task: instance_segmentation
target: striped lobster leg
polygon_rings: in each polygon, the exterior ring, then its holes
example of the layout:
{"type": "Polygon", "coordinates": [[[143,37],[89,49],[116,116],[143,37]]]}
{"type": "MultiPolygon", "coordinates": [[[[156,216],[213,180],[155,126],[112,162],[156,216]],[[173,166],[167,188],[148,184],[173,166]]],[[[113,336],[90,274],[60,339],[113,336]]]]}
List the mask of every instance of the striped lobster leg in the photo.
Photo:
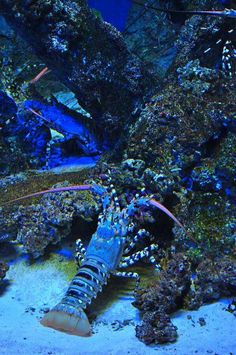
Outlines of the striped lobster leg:
{"type": "Polygon", "coordinates": [[[145,248],[141,251],[139,251],[129,256],[125,257],[122,258],[120,264],[119,262],[118,268],[123,268],[134,265],[137,262],[145,257],[149,257],[150,255],[153,251],[158,249],[158,246],[155,244],[153,244],[145,248]]]}
{"type": "Polygon", "coordinates": [[[76,242],[76,249],[75,258],[77,265],[78,263],[79,268],[83,262],[85,258],[86,253],[86,249],[85,249],[81,240],[82,239],[77,239],[76,242]]]}
{"type": "Polygon", "coordinates": [[[140,277],[138,273],[134,272],[124,272],[116,271],[112,274],[118,277],[132,278],[136,280],[135,290],[138,289],[140,282],[140,277]]]}

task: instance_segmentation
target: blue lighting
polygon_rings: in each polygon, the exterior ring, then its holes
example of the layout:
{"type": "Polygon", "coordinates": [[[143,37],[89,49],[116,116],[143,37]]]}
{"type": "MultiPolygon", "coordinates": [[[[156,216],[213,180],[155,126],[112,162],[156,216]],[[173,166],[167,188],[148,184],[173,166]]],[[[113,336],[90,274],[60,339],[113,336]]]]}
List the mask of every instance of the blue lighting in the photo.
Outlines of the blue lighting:
{"type": "Polygon", "coordinates": [[[88,3],[90,7],[95,9],[101,12],[102,16],[105,21],[110,23],[114,26],[120,31],[124,30],[128,15],[130,9],[132,5],[132,1],[130,0],[88,0],[88,3]]]}

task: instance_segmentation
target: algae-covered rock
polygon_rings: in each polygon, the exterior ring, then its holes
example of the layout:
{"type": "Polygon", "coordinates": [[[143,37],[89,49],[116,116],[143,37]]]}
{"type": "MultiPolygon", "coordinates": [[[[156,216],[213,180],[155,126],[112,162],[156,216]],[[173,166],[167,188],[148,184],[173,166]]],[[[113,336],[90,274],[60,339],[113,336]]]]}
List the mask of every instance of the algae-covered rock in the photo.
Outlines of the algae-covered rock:
{"type": "Polygon", "coordinates": [[[136,335],[139,339],[147,344],[154,343],[162,343],[175,341],[177,338],[177,330],[172,323],[169,315],[179,309],[184,307],[190,309],[197,309],[206,302],[215,301],[223,297],[229,297],[235,295],[236,277],[236,266],[235,261],[230,258],[226,257],[214,260],[205,258],[198,266],[194,268],[189,259],[182,254],[179,253],[174,255],[164,263],[163,269],[160,273],[158,278],[150,285],[137,291],[135,295],[135,299],[134,306],[143,311],[143,319],[141,325],[136,327],[136,335]],[[194,277],[191,276],[194,269],[194,277]]]}
{"type": "MultiPolygon", "coordinates": [[[[36,204],[26,207],[20,207],[14,215],[14,219],[18,225],[17,236],[18,242],[22,244],[25,251],[36,257],[43,254],[46,247],[50,244],[56,244],[69,235],[71,230],[73,221],[78,217],[90,220],[95,217],[98,211],[98,206],[89,192],[83,192],[79,193],[73,192],[64,192],[59,194],[51,194],[41,197],[40,204],[36,204]]],[[[63,185],[58,184],[53,187],[66,186],[69,184],[65,182],[63,185]]]]}
{"type": "Polygon", "coordinates": [[[200,104],[199,99],[185,94],[174,85],[170,85],[159,95],[155,96],[142,112],[136,123],[130,127],[127,150],[127,154],[129,158],[145,160],[149,168],[155,167],[156,172],[161,173],[167,176],[172,175],[177,171],[177,175],[179,175],[179,170],[188,166],[199,160],[202,153],[202,148],[212,135],[218,135],[225,119],[214,110],[218,103],[209,101],[208,99],[200,104]]]}
{"type": "Polygon", "coordinates": [[[213,261],[209,259],[206,259],[201,262],[196,269],[196,277],[193,281],[188,293],[185,298],[184,302],[184,306],[189,309],[197,309],[205,303],[215,301],[223,297],[230,297],[235,294],[236,280],[236,265],[235,261],[229,258],[225,257],[223,258],[219,258],[213,261]]]}
{"type": "Polygon", "coordinates": [[[136,336],[141,340],[148,344],[153,343],[159,343],[172,342],[177,339],[177,332],[168,315],[178,309],[181,298],[183,298],[189,287],[191,276],[190,264],[187,258],[182,254],[176,254],[167,264],[166,268],[160,272],[159,278],[150,287],[150,285],[145,289],[141,289],[136,292],[133,305],[144,312],[143,321],[141,325],[136,327],[136,336]]]}
{"type": "MultiPolygon", "coordinates": [[[[216,257],[223,254],[229,255],[233,255],[234,253],[236,233],[236,209],[234,205],[231,201],[217,193],[206,192],[202,193],[199,192],[194,194],[192,199],[188,206],[187,210],[183,216],[182,220],[189,229],[193,237],[199,244],[203,252],[216,257]]],[[[176,238],[178,239],[178,233],[176,230],[176,238]]]]}
{"type": "Polygon", "coordinates": [[[38,0],[31,3],[18,4],[13,0],[1,0],[0,9],[15,28],[20,28],[24,36],[49,68],[52,68],[54,72],[63,83],[68,86],[70,90],[76,94],[81,105],[92,117],[96,117],[96,127],[103,136],[111,136],[116,139],[123,125],[128,119],[138,100],[142,99],[144,91],[147,95],[153,80],[139,60],[129,52],[121,34],[113,27],[94,15],[87,5],[85,0],[65,2],[61,0],[42,1],[38,0]]]}
{"type": "Polygon", "coordinates": [[[200,66],[200,62],[198,59],[193,61],[188,62],[185,66],[177,70],[178,74],[178,78],[180,86],[184,88],[184,90],[189,91],[198,96],[202,95],[206,92],[210,90],[211,86],[215,86],[214,85],[218,78],[219,80],[220,72],[209,68],[205,68],[200,66]]]}

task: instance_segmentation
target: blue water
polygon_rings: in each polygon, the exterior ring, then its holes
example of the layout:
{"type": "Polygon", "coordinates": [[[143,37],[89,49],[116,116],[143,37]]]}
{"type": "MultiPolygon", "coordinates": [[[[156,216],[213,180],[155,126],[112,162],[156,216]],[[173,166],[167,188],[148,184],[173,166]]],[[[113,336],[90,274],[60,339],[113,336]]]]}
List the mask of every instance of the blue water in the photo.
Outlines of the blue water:
{"type": "Polygon", "coordinates": [[[132,1],[130,0],[88,0],[88,3],[90,7],[94,8],[100,12],[101,12],[102,16],[105,21],[110,23],[114,26],[119,30],[122,31],[124,30],[129,11],[132,5],[132,1]]]}

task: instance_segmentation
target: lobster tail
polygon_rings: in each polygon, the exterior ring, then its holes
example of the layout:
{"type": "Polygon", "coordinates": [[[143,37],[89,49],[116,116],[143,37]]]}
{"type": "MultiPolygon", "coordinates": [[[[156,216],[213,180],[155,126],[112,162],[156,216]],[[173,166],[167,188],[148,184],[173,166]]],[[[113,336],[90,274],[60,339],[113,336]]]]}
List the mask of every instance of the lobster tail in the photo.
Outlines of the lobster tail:
{"type": "Polygon", "coordinates": [[[46,314],[40,322],[42,325],[73,335],[83,336],[85,337],[91,335],[91,327],[87,317],[85,313],[82,308],[67,304],[62,301],[46,314]]]}
{"type": "Polygon", "coordinates": [[[48,327],[74,335],[83,336],[91,336],[91,328],[87,317],[83,309],[90,303],[92,298],[96,297],[97,293],[102,290],[102,285],[105,284],[108,276],[108,272],[106,266],[102,263],[95,260],[87,260],[82,266],[73,279],[62,301],[43,317],[41,324],[48,327]]]}

